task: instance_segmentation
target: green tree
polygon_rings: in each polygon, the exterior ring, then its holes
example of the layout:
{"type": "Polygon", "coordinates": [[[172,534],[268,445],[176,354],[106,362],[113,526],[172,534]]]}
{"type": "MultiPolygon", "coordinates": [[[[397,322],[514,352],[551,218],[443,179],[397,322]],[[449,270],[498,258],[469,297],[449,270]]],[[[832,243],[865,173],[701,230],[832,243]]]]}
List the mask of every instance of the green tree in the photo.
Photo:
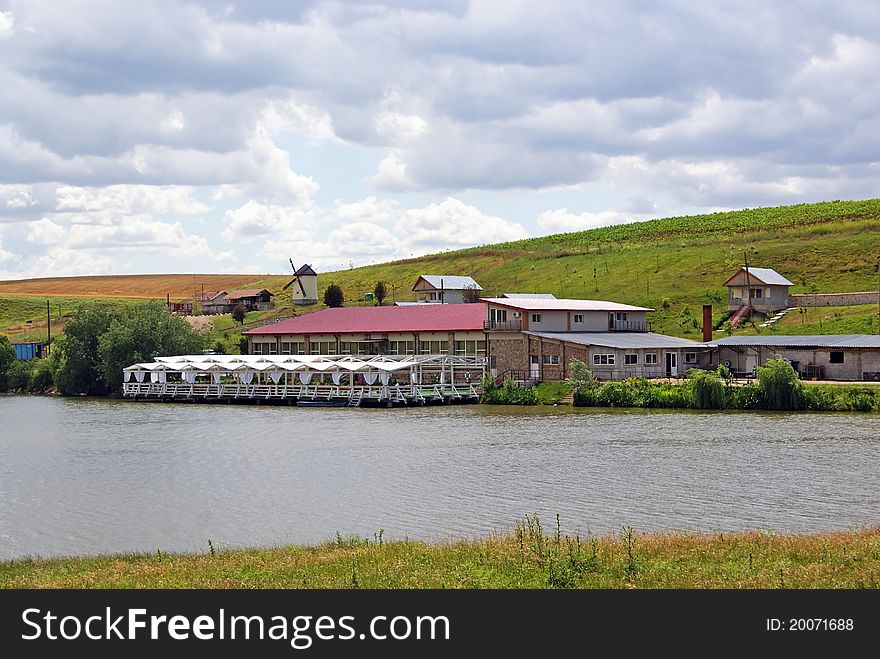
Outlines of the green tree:
{"type": "Polygon", "coordinates": [[[386,287],[383,281],[378,281],[375,286],[374,291],[374,296],[378,303],[378,306],[382,306],[383,302],[386,297],[386,287]]]}
{"type": "Polygon", "coordinates": [[[118,318],[119,312],[108,305],[101,303],[81,305],[65,327],[63,334],[55,345],[59,355],[59,364],[56,379],[60,392],[65,395],[76,394],[103,395],[110,391],[102,376],[100,358],[98,353],[99,339],[109,328],[112,322],[118,318]]]}
{"type": "Polygon", "coordinates": [[[342,307],[344,303],[344,296],[341,287],[332,282],[325,291],[323,299],[324,304],[331,308],[336,307],[342,307]]]}
{"type": "Polygon", "coordinates": [[[98,339],[100,364],[99,369],[104,383],[110,392],[121,390],[123,368],[135,363],[152,361],[156,356],[168,356],[199,353],[204,347],[207,338],[196,332],[186,321],[183,316],[170,314],[162,303],[151,301],[133,307],[129,313],[112,321],[109,327],[98,339]]]}
{"type": "Polygon", "coordinates": [[[237,304],[233,309],[231,313],[232,319],[238,323],[243,324],[246,316],[246,312],[245,307],[241,304],[237,304]]]}
{"type": "Polygon", "coordinates": [[[463,289],[462,294],[462,298],[464,303],[474,303],[479,302],[480,298],[480,290],[473,285],[469,285],[463,289]]]}
{"type": "Polygon", "coordinates": [[[9,379],[9,374],[17,360],[15,351],[8,338],[4,335],[0,335],[0,391],[7,391],[9,379]]]}
{"type": "Polygon", "coordinates": [[[721,376],[715,372],[696,369],[690,369],[688,374],[693,406],[699,409],[721,409],[725,407],[725,386],[721,376]]]}
{"type": "Polygon", "coordinates": [[[789,362],[783,359],[772,359],[763,367],[758,367],[758,385],[764,405],[767,409],[776,410],[796,410],[802,407],[804,400],[803,384],[789,362]]]}

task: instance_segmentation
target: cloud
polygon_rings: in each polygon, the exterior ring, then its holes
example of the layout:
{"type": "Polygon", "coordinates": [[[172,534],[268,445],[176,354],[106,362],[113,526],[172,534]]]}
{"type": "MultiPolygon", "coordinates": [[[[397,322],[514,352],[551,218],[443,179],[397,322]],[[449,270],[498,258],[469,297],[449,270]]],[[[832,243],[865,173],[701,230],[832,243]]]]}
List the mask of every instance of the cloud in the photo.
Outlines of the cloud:
{"type": "Polygon", "coordinates": [[[528,237],[528,233],[521,225],[496,217],[485,215],[475,207],[466,204],[454,198],[448,198],[442,202],[417,209],[407,210],[396,223],[396,228],[402,235],[406,235],[408,244],[417,251],[430,250],[479,244],[511,241],[528,237]]]}
{"type": "Polygon", "coordinates": [[[315,220],[308,213],[299,208],[260,204],[252,200],[234,210],[226,211],[223,221],[226,226],[222,234],[223,239],[229,241],[239,240],[250,241],[260,238],[282,236],[287,239],[308,238],[315,229],[315,220]]]}
{"type": "Polygon", "coordinates": [[[0,40],[8,38],[14,34],[14,16],[12,12],[4,11],[0,11],[0,40]]]}
{"type": "MultiPolygon", "coordinates": [[[[35,0],[4,4],[0,17],[0,222],[6,228],[4,248],[21,265],[46,257],[46,246],[28,238],[28,222],[51,233],[50,221],[73,240],[75,226],[126,227],[100,239],[160,245],[170,240],[204,240],[213,253],[234,252],[224,265],[259,266],[254,260],[275,258],[270,239],[286,252],[310,250],[335,263],[384,258],[651,216],[686,211],[873,196],[880,184],[880,84],[875,68],[880,55],[880,6],[873,3],[812,4],[750,0],[736,5],[599,1],[584,6],[564,0],[505,3],[503,12],[486,0],[423,0],[408,3],[311,0],[301,3],[195,0],[148,3],[134,1],[70,3],[35,0]],[[629,199],[604,210],[585,209],[573,195],[589,189],[604,199],[629,199]],[[511,208],[509,218],[488,214],[479,207],[490,208],[511,208]]],[[[146,260],[124,254],[115,267],[142,267],[146,260]]]]}
{"type": "Polygon", "coordinates": [[[542,212],[539,216],[537,222],[540,227],[553,233],[578,231],[636,221],[634,215],[612,210],[607,210],[596,213],[590,212],[583,212],[579,214],[572,213],[566,208],[542,212]]]}

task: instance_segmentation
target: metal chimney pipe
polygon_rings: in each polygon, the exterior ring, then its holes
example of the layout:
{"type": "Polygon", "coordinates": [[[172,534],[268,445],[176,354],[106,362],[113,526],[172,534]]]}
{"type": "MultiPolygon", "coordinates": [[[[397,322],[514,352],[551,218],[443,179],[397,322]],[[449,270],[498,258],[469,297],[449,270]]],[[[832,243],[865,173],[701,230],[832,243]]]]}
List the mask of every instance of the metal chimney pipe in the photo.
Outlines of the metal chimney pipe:
{"type": "Polygon", "coordinates": [[[702,322],[703,342],[707,342],[711,341],[713,337],[712,318],[712,304],[703,304],[703,318],[702,322]]]}

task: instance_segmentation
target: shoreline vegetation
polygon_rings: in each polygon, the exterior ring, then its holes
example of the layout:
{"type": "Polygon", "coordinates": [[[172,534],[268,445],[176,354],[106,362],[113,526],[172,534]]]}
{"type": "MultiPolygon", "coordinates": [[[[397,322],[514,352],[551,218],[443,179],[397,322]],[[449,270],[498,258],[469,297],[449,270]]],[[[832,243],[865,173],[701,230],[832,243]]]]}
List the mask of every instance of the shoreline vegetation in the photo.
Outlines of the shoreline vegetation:
{"type": "Polygon", "coordinates": [[[0,562],[0,588],[482,588],[600,588],[664,589],[743,588],[877,588],[880,584],[880,527],[819,534],[778,534],[762,531],[730,533],[638,533],[628,526],[616,534],[582,537],[561,533],[557,516],[555,529],[545,529],[536,516],[524,518],[512,533],[490,535],[484,539],[429,544],[410,540],[386,541],[381,530],[372,539],[337,535],[336,540],[315,546],[292,546],[262,549],[223,549],[209,540],[206,554],[156,553],[48,559],[22,559],[0,562]]]}
{"type": "Polygon", "coordinates": [[[880,387],[861,384],[841,384],[827,385],[812,383],[805,385],[788,362],[782,359],[774,359],[758,369],[756,382],[743,384],[734,382],[730,371],[723,366],[714,371],[691,369],[683,382],[651,381],[644,378],[631,378],[620,381],[599,382],[583,362],[572,360],[572,376],[563,383],[541,383],[532,387],[521,386],[509,379],[498,385],[491,377],[484,378],[481,403],[508,405],[558,404],[570,391],[573,395],[573,405],[582,407],[651,408],[713,410],[757,410],[831,412],[880,412],[880,387]]]}

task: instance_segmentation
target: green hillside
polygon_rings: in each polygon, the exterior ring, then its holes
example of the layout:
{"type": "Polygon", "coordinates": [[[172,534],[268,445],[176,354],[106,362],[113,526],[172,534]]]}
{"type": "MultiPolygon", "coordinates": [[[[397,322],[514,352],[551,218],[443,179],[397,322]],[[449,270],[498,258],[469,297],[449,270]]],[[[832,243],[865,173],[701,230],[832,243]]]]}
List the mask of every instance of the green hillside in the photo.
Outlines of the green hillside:
{"type": "MultiPolygon", "coordinates": [[[[840,201],[661,219],[479,247],[318,275],[319,293],[332,281],[341,286],[350,305],[382,279],[396,300],[414,300],[411,288],[419,274],[470,274],[483,286],[486,296],[510,292],[549,292],[561,297],[607,299],[657,308],[652,318],[654,331],[697,338],[701,304],[712,303],[718,321],[726,309],[726,290],[721,283],[742,264],[746,252],[751,266],[775,268],[796,284],[791,292],[824,292],[877,290],[877,259],[880,254],[880,199],[857,201],[840,201]]],[[[812,309],[805,315],[793,314],[771,331],[796,333],[877,332],[875,307],[851,307],[835,309],[812,309]]],[[[291,313],[289,296],[280,290],[289,277],[272,277],[259,282],[278,294],[279,313],[291,313]]],[[[745,332],[769,331],[747,326],[745,332]]]]}
{"type": "MultiPolygon", "coordinates": [[[[794,282],[793,292],[829,292],[878,290],[877,258],[880,253],[880,199],[857,201],[839,201],[662,219],[472,248],[394,262],[319,274],[319,295],[332,281],[343,288],[347,306],[370,303],[357,301],[380,280],[385,281],[389,300],[415,300],[412,286],[419,274],[472,275],[484,288],[484,295],[492,296],[507,292],[549,292],[561,297],[606,299],[656,308],[651,320],[654,331],[698,339],[702,303],[713,303],[715,319],[720,322],[726,310],[726,291],[721,283],[743,263],[746,252],[751,266],[774,268],[794,282]]],[[[805,314],[794,312],[770,330],[746,325],[737,332],[814,333],[876,333],[878,312],[873,305],[855,307],[808,309],[805,314]]],[[[0,330],[19,340],[32,334],[42,337],[42,328],[4,329],[45,315],[45,298],[6,295],[0,299],[0,330]]],[[[290,275],[280,275],[256,280],[245,287],[264,286],[276,294],[277,309],[265,317],[305,313],[320,307],[292,307],[289,290],[281,291],[290,275]]],[[[217,337],[236,350],[238,332],[227,316],[215,318],[217,337]]],[[[53,317],[59,300],[67,313],[79,302],[53,299],[53,317]]],[[[309,254],[290,254],[298,262],[309,262],[309,254]]],[[[248,314],[249,323],[262,314],[248,314]]]]}

